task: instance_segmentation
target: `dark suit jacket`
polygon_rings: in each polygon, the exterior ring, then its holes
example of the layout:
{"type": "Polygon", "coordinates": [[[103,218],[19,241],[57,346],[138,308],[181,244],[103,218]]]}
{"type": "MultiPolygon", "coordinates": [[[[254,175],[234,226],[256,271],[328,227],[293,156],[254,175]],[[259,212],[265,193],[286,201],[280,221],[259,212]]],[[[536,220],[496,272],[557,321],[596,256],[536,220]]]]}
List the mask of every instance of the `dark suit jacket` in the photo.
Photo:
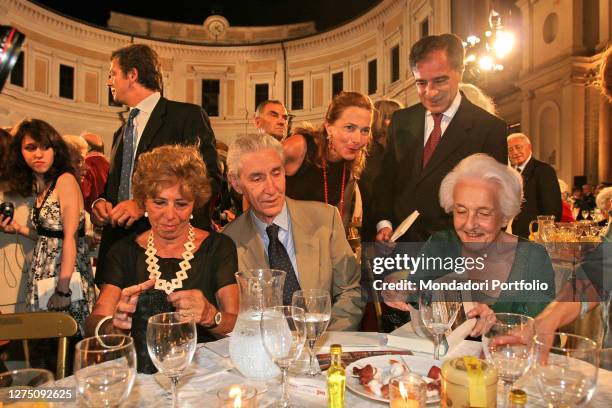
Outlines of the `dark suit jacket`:
{"type": "MultiPolygon", "coordinates": [[[[134,170],[139,156],[143,153],[150,151],[159,146],[175,144],[191,145],[198,144],[210,178],[213,194],[218,193],[221,178],[215,145],[215,137],[207,115],[198,105],[173,101],[161,97],[155,107],[139,140],[134,161],[134,170]]],[[[124,124],[114,133],[109,174],[103,198],[110,202],[115,206],[117,202],[122,160],[124,124]]],[[[103,272],[105,255],[111,245],[118,240],[129,235],[143,232],[150,227],[148,221],[143,217],[128,229],[121,227],[113,228],[109,226],[105,227],[102,236],[96,274],[103,272]]],[[[206,207],[194,213],[194,218],[192,222],[194,226],[207,229],[209,225],[208,211],[206,207]]]]}
{"type": "Polygon", "coordinates": [[[524,196],[524,201],[520,214],[514,218],[512,225],[513,234],[529,239],[529,223],[537,218],[538,215],[554,215],[557,221],[561,220],[562,211],[561,194],[555,170],[548,164],[538,160],[532,157],[522,171],[524,196]]]}
{"type": "Polygon", "coordinates": [[[377,221],[388,219],[396,229],[402,221],[415,210],[419,210],[420,216],[400,241],[425,242],[433,232],[451,228],[451,217],[443,211],[439,203],[439,190],[442,179],[464,158],[476,153],[486,153],[502,163],[507,164],[507,126],[504,121],[476,106],[463,95],[460,106],[444,133],[441,140],[425,168],[422,167],[424,145],[425,107],[420,103],[394,113],[388,132],[387,149],[383,160],[382,171],[377,181],[376,206],[377,221]]]}

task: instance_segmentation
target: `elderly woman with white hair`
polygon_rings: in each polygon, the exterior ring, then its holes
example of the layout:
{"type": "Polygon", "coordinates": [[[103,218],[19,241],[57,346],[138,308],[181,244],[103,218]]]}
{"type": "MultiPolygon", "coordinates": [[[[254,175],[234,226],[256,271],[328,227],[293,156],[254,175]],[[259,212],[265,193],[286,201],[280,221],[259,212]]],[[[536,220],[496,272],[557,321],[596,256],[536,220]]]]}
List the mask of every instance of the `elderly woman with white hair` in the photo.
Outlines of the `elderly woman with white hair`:
{"type": "MultiPolygon", "coordinates": [[[[522,199],[522,179],[517,171],[501,164],[491,157],[484,154],[475,154],[462,160],[442,181],[439,194],[441,207],[453,216],[453,229],[434,233],[422,248],[423,260],[443,259],[443,265],[432,262],[425,268],[417,269],[413,279],[424,281],[441,279],[477,283],[477,290],[472,290],[470,300],[487,305],[495,312],[509,312],[535,316],[555,297],[554,273],[550,259],[544,247],[503,231],[509,220],[519,213],[522,199]]],[[[389,306],[397,307],[397,302],[389,306]]],[[[480,312],[488,308],[479,308],[480,312]]]]}

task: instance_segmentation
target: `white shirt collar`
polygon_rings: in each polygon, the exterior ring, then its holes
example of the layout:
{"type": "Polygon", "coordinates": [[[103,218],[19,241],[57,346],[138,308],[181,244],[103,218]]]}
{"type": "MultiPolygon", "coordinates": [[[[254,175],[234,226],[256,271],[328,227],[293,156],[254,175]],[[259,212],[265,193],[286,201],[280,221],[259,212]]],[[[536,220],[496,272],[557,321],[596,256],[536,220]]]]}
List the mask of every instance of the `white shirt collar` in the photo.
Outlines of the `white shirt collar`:
{"type": "MultiPolygon", "coordinates": [[[[457,93],[451,104],[446,111],[442,112],[443,116],[447,117],[449,120],[453,118],[457,111],[460,105],[462,97],[460,92],[457,92],[457,93]]],[[[430,111],[426,111],[426,116],[432,116],[431,112],[430,111]]]]}
{"type": "Polygon", "coordinates": [[[139,108],[140,112],[144,112],[150,115],[154,109],[161,97],[160,92],[155,92],[150,95],[138,103],[134,108],[139,108]]]}
{"type": "Polygon", "coordinates": [[[529,162],[531,160],[532,156],[531,153],[530,155],[525,162],[520,165],[517,166],[518,171],[522,173],[522,172],[529,162]]]}

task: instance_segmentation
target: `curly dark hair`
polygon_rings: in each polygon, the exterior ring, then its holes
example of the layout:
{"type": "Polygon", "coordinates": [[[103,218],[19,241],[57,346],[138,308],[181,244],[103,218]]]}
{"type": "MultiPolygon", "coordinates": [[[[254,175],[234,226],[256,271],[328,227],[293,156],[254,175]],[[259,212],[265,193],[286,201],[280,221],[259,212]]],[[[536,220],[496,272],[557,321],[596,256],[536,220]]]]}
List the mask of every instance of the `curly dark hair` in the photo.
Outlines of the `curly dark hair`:
{"type": "Polygon", "coordinates": [[[111,55],[111,60],[116,58],[123,74],[127,75],[132,69],[136,69],[138,73],[138,82],[146,88],[153,91],[161,91],[163,86],[161,70],[161,66],[158,55],[152,48],[144,44],[133,44],[113,51],[111,55]]]}
{"type": "Polygon", "coordinates": [[[44,175],[44,179],[47,183],[57,178],[64,173],[71,173],[78,181],[78,172],[74,165],[69,148],[59,133],[48,123],[39,119],[25,119],[13,129],[13,139],[10,146],[10,153],[8,166],[10,185],[14,191],[25,197],[29,196],[35,192],[35,179],[32,170],[26,163],[22,153],[22,142],[26,135],[30,137],[43,146],[52,148],[54,152],[54,157],[52,165],[44,175]]]}

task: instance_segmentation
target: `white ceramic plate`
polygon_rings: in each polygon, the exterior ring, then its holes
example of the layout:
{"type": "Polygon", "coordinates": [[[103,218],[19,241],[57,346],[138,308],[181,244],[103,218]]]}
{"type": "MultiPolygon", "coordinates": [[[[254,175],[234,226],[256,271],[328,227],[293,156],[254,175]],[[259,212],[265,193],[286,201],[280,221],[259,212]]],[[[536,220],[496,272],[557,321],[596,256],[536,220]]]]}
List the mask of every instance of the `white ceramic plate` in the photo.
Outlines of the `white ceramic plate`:
{"type": "MultiPolygon", "coordinates": [[[[405,362],[409,367],[412,372],[421,375],[427,383],[433,381],[426,376],[433,365],[441,367],[442,363],[441,361],[426,357],[406,355],[382,355],[364,358],[356,361],[346,367],[346,384],[349,389],[357,394],[377,401],[389,403],[389,400],[376,395],[363,387],[360,383],[359,378],[353,375],[353,368],[356,367],[362,368],[369,364],[383,371],[383,373],[388,373],[390,368],[389,360],[396,360],[400,362],[405,362]]],[[[440,394],[436,391],[427,391],[427,404],[435,403],[440,401],[440,394]]]]}

